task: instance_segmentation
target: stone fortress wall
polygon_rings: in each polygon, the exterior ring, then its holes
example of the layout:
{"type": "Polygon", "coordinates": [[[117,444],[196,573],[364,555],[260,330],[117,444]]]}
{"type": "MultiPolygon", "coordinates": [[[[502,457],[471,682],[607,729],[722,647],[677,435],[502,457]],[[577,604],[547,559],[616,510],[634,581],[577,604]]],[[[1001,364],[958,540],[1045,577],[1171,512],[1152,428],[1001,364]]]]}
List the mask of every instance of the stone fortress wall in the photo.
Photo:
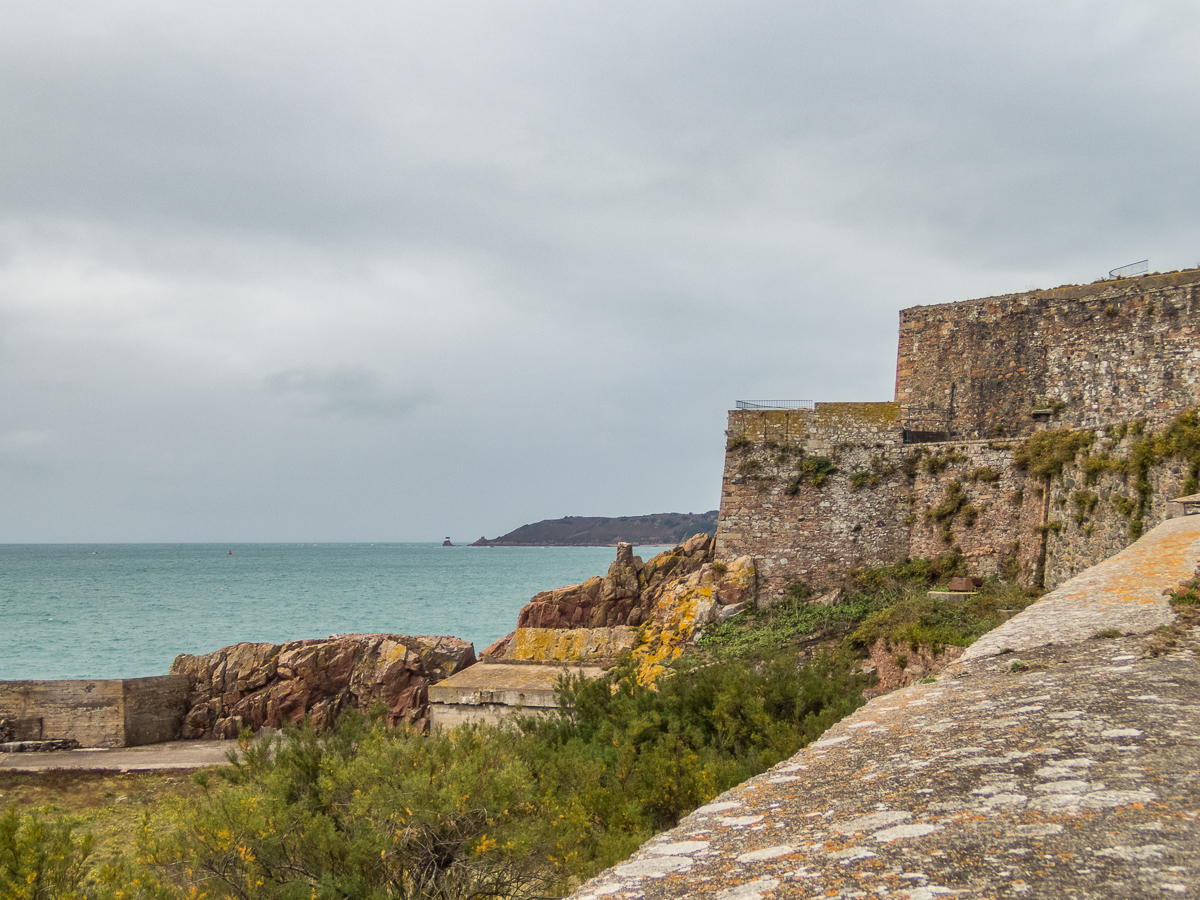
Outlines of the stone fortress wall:
{"type": "Polygon", "coordinates": [[[915,413],[929,411],[957,436],[978,438],[1027,433],[1036,423],[1030,414],[1036,409],[1052,409],[1058,427],[1091,428],[1141,418],[1157,422],[1195,404],[1200,383],[1200,272],[1189,271],[905,309],[900,314],[895,400],[915,413]]]}
{"type": "Polygon", "coordinates": [[[1145,470],[1146,491],[1126,464],[1150,435],[1200,403],[1200,271],[1190,271],[910,309],[901,312],[895,400],[889,403],[817,403],[812,410],[731,410],[716,549],[721,559],[750,554],[759,570],[761,602],[770,602],[795,581],[817,588],[834,583],[851,568],[960,553],[972,575],[996,575],[1050,588],[1118,551],[1137,535],[1180,511],[1167,502],[1188,487],[1188,466],[1177,459],[1156,460],[1145,470]],[[1049,477],[1019,458],[1040,432],[1095,429],[1095,441],[1049,477]]]}

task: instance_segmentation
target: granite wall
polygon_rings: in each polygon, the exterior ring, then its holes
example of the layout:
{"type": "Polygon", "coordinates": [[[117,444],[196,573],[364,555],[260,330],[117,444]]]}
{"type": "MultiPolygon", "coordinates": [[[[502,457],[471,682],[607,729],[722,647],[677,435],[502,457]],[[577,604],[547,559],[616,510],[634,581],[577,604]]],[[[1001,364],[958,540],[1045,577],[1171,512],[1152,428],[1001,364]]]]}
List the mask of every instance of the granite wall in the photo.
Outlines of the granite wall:
{"type": "Polygon", "coordinates": [[[915,418],[943,417],[956,436],[977,438],[1026,434],[1048,419],[1059,427],[1092,427],[1143,417],[1155,422],[1168,419],[1196,403],[1200,377],[1200,270],[911,308],[901,311],[895,399],[915,418]]]}
{"type": "Polygon", "coordinates": [[[1138,535],[1183,511],[1172,499],[1189,489],[1187,479],[1195,474],[1188,459],[1157,453],[1145,472],[1146,489],[1144,502],[1132,458],[1154,444],[1155,429],[1114,438],[1099,432],[1054,474],[1038,474],[1037,460],[1020,464],[1026,440],[975,440],[898,444],[873,436],[871,445],[820,441],[781,443],[775,438],[804,434],[784,423],[769,428],[775,412],[732,410],[716,548],[721,560],[749,554],[758,569],[760,603],[774,602],[796,581],[818,590],[835,584],[852,568],[888,566],[904,559],[962,555],[968,573],[1052,588],[1123,549],[1138,535]],[[819,445],[828,457],[809,452],[819,445]]]}

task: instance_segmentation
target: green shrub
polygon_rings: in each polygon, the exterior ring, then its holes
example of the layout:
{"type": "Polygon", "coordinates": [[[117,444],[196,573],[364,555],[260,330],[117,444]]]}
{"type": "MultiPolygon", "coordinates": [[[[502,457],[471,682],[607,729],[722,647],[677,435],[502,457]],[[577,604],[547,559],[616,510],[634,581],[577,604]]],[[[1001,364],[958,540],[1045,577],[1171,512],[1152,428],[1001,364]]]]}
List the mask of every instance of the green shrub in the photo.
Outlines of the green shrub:
{"type": "Polygon", "coordinates": [[[12,806],[0,819],[0,896],[14,900],[82,900],[93,895],[84,892],[84,878],[88,871],[88,859],[92,852],[94,842],[89,834],[77,839],[69,822],[45,822],[35,814],[23,816],[12,806]]]}
{"type": "Polygon", "coordinates": [[[1079,452],[1091,446],[1094,441],[1094,433],[1090,431],[1055,430],[1039,432],[1017,447],[1013,460],[1017,467],[1028,472],[1032,477],[1045,478],[1061,475],[1064,466],[1073,463],[1079,452]]]}
{"type": "Polygon", "coordinates": [[[837,473],[838,469],[832,460],[823,456],[805,456],[799,460],[797,473],[786,489],[788,495],[795,495],[806,480],[811,480],[813,487],[822,487],[830,476],[837,473]]]}

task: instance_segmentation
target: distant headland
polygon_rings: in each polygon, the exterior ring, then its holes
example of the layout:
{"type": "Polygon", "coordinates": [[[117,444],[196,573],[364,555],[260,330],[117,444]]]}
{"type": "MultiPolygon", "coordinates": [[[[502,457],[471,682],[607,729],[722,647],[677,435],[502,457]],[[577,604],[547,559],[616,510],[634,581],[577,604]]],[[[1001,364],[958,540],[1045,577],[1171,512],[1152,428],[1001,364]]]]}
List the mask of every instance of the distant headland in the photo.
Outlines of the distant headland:
{"type": "Polygon", "coordinates": [[[471,546],[614,546],[622,541],[642,546],[677,544],[698,533],[714,534],[717,526],[718,510],[702,513],[668,513],[621,517],[579,517],[571,516],[524,525],[495,539],[480,538],[471,546]]]}

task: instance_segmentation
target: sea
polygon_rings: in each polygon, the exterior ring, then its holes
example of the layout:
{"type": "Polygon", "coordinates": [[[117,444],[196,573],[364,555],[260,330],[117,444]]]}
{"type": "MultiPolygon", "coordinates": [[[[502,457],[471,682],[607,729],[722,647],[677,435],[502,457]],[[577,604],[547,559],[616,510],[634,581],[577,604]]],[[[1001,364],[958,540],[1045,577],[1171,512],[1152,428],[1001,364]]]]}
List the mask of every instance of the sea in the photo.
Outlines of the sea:
{"type": "MultiPolygon", "coordinates": [[[[122,678],[165,674],[179,653],[202,654],[239,642],[281,642],[349,633],[448,634],[474,643],[477,653],[515,628],[518,612],[536,593],[604,574],[617,553],[613,547],[452,547],[423,543],[319,543],[315,544],[132,544],[0,545],[0,680],[122,678]]],[[[647,547],[634,549],[644,560],[666,548],[647,547]]]]}

